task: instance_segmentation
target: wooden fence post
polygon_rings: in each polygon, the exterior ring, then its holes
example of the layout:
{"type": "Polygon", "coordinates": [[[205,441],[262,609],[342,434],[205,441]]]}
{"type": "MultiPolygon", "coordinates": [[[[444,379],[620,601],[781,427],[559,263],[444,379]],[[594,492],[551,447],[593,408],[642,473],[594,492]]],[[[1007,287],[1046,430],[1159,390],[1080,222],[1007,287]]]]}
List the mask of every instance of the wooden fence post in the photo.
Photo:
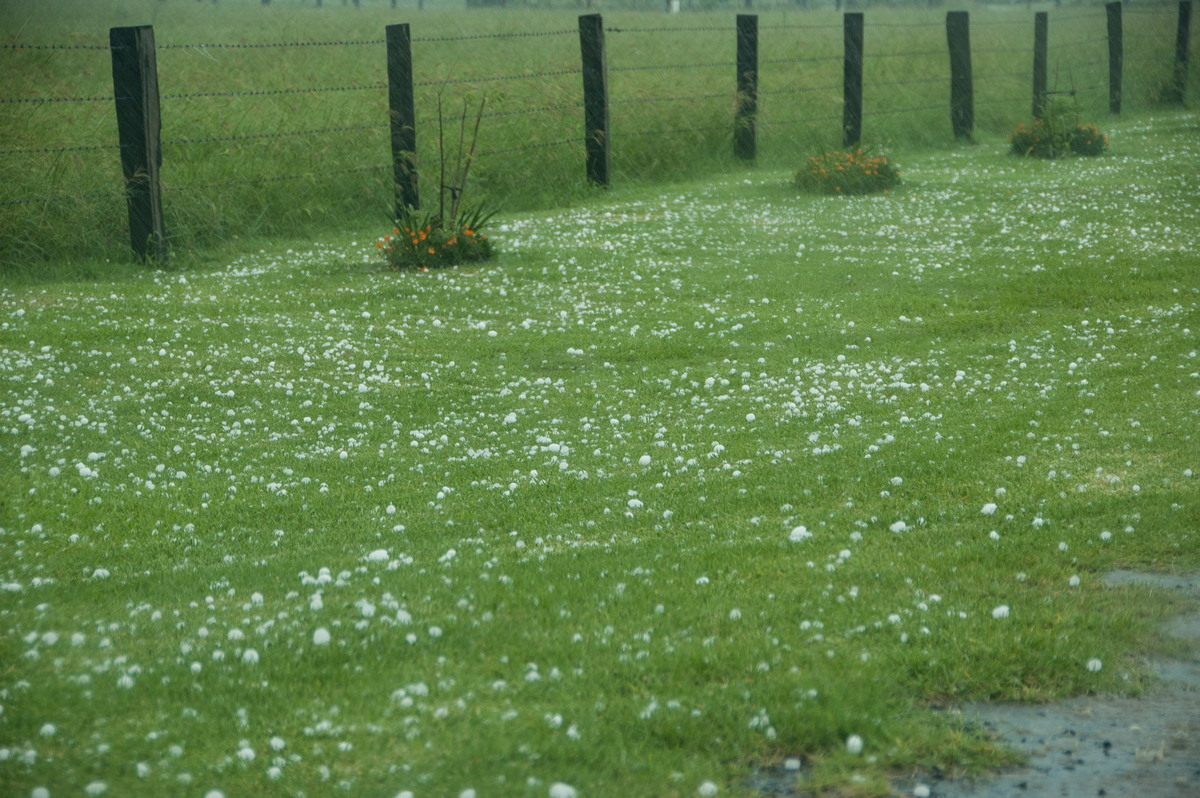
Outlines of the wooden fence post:
{"type": "Polygon", "coordinates": [[[1042,119],[1044,111],[1047,93],[1048,67],[1048,12],[1035,12],[1034,54],[1032,78],[1033,82],[1032,109],[1032,115],[1034,119],[1042,119]]]}
{"type": "Polygon", "coordinates": [[[588,180],[597,185],[607,187],[610,182],[610,136],[606,60],[603,24],[601,14],[587,14],[578,17],[581,53],[585,126],[586,170],[588,180]]]}
{"type": "Polygon", "coordinates": [[[1172,77],[1167,90],[1164,94],[1164,102],[1182,104],[1186,95],[1186,81],[1188,68],[1190,27],[1192,4],[1191,0],[1180,0],[1178,7],[1178,21],[1176,39],[1176,50],[1172,77]]]}
{"type": "Polygon", "coordinates": [[[110,40],[114,93],[122,169],[125,185],[132,250],[140,257],[165,264],[168,255],[161,197],[160,172],[162,158],[160,146],[161,123],[153,30],[151,26],[110,28],[110,40]]]}
{"type": "Polygon", "coordinates": [[[857,144],[861,141],[862,123],[863,89],[864,15],[860,12],[846,12],[844,16],[843,94],[844,98],[843,119],[843,146],[849,147],[857,144]]]}
{"type": "Polygon", "coordinates": [[[737,103],[734,133],[734,149],[736,157],[751,161],[756,158],[756,126],[758,70],[758,36],[757,15],[740,14],[736,16],[737,34],[737,103]]]}
{"type": "Polygon", "coordinates": [[[406,23],[386,25],[387,70],[392,157],[396,204],[396,217],[400,218],[406,208],[419,209],[420,205],[416,159],[416,127],[410,26],[406,23]]]}
{"type": "Polygon", "coordinates": [[[1122,96],[1123,64],[1123,35],[1122,2],[1111,2],[1106,5],[1109,61],[1109,104],[1110,114],[1117,115],[1121,114],[1122,96]]]}
{"type": "Polygon", "coordinates": [[[947,13],[946,23],[951,75],[951,118],[954,135],[958,138],[970,138],[973,132],[974,118],[973,85],[969,27],[969,13],[965,11],[951,11],[947,13]]]}

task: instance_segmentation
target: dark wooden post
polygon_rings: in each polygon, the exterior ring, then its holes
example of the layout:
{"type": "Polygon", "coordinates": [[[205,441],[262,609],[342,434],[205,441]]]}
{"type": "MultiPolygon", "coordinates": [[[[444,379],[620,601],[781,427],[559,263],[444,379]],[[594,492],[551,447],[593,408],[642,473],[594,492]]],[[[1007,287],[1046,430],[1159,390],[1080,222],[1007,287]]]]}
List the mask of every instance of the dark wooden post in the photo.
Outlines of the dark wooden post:
{"type": "Polygon", "coordinates": [[[1034,119],[1042,119],[1047,93],[1048,53],[1048,12],[1035,12],[1034,46],[1032,102],[1032,115],[1034,119]]]}
{"type": "Polygon", "coordinates": [[[589,14],[578,17],[581,52],[585,126],[586,172],[589,181],[600,186],[608,186],[610,181],[610,136],[606,61],[603,22],[600,14],[589,14]]]}
{"type": "Polygon", "coordinates": [[[420,207],[416,158],[416,127],[410,26],[406,23],[387,25],[386,30],[387,65],[392,156],[396,203],[396,217],[400,217],[406,207],[416,210],[420,207]]]}
{"type": "Polygon", "coordinates": [[[738,14],[736,19],[737,33],[737,104],[734,133],[735,156],[745,160],[754,160],[756,156],[756,131],[758,64],[758,36],[757,15],[738,14]]]}
{"type": "Polygon", "coordinates": [[[161,198],[160,171],[162,159],[160,144],[161,123],[153,30],[151,26],[111,28],[110,36],[114,93],[122,169],[125,183],[132,250],[140,257],[165,264],[168,256],[161,198]]]}
{"type": "Polygon", "coordinates": [[[1188,67],[1189,51],[1190,26],[1192,7],[1192,0],[1182,0],[1178,7],[1178,21],[1176,39],[1176,48],[1173,74],[1167,90],[1164,94],[1164,100],[1169,103],[1183,104],[1186,94],[1186,82],[1188,67]]]}
{"type": "Polygon", "coordinates": [[[959,138],[970,138],[973,132],[974,112],[972,66],[971,59],[969,25],[969,13],[965,11],[952,11],[947,13],[946,27],[949,50],[951,77],[951,118],[954,135],[959,138]]]}
{"type": "Polygon", "coordinates": [[[1121,113],[1122,97],[1123,65],[1123,39],[1122,2],[1111,2],[1106,5],[1109,61],[1109,104],[1110,114],[1118,115],[1121,113]]]}
{"type": "Polygon", "coordinates": [[[844,14],[844,48],[843,81],[844,106],[843,111],[843,145],[847,147],[860,143],[862,127],[864,20],[864,15],[860,12],[849,12],[844,14]]]}

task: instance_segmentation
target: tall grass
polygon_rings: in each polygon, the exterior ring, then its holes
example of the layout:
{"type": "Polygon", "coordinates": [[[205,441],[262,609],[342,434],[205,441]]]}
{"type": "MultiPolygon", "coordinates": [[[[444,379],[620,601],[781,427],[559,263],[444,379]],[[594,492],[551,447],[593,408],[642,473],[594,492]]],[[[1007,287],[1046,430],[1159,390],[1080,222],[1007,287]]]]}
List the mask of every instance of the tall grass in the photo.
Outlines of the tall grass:
{"type": "MultiPolygon", "coordinates": [[[[129,260],[106,34],[113,25],[151,24],[155,27],[163,118],[165,211],[168,233],[175,251],[203,249],[242,238],[299,235],[357,226],[369,235],[390,218],[392,203],[383,29],[399,20],[412,23],[423,195],[436,192],[436,95],[450,108],[487,93],[491,114],[485,121],[475,186],[478,198],[505,210],[535,209],[574,201],[588,192],[582,169],[582,126],[576,10],[441,10],[391,9],[389,3],[342,4],[166,1],[40,3],[12,0],[0,8],[5,45],[51,45],[81,49],[0,49],[0,100],[51,99],[45,102],[5,102],[0,132],[0,273],[70,260],[129,260]]],[[[677,15],[606,10],[615,181],[684,180],[736,167],[731,151],[735,41],[730,10],[677,15]]],[[[841,120],[841,15],[830,8],[804,11],[783,7],[760,11],[760,163],[773,166],[798,162],[812,150],[839,144],[841,120]]],[[[951,145],[943,11],[916,7],[867,11],[865,139],[899,151],[951,145]]],[[[973,17],[978,137],[1000,137],[1029,114],[1032,16],[1029,8],[978,6],[973,17]]],[[[1092,119],[1106,113],[1107,74],[1104,12],[1097,6],[1051,11],[1051,89],[1077,94],[1092,119]]],[[[1131,114],[1152,106],[1170,74],[1175,22],[1174,5],[1127,12],[1126,110],[1131,114]]]]}

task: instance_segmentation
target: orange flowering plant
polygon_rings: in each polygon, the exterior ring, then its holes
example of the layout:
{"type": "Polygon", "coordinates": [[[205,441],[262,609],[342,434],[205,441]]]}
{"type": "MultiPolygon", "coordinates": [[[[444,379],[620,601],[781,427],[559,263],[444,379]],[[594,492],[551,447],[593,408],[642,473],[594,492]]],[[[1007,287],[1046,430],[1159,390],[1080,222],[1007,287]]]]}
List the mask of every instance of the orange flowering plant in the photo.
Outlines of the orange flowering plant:
{"type": "Polygon", "coordinates": [[[481,230],[494,214],[484,212],[481,205],[470,209],[462,203],[475,150],[486,97],[480,102],[468,151],[464,152],[468,114],[465,99],[460,128],[457,153],[452,164],[447,161],[441,99],[439,94],[438,109],[440,165],[438,207],[436,211],[422,212],[417,208],[405,205],[391,232],[377,240],[376,245],[382,252],[388,265],[395,270],[410,269],[424,271],[431,267],[448,266],[489,259],[494,253],[493,244],[481,230]]]}
{"type": "Polygon", "coordinates": [[[462,211],[450,220],[444,220],[436,213],[424,213],[407,207],[390,232],[378,240],[376,245],[382,252],[389,266],[396,270],[408,269],[425,270],[432,267],[447,266],[489,259],[494,253],[493,244],[482,230],[492,215],[479,209],[462,211]]]}
{"type": "Polygon", "coordinates": [[[1103,135],[1095,124],[1082,124],[1078,122],[1079,108],[1077,103],[1048,98],[1043,108],[1043,118],[1018,125],[1009,138],[1012,154],[1051,159],[1073,155],[1096,156],[1104,153],[1109,145],[1107,137],[1103,135]]]}
{"type": "Polygon", "coordinates": [[[809,158],[806,167],[797,173],[795,182],[798,189],[836,195],[864,194],[885,191],[900,183],[900,171],[886,154],[878,153],[865,153],[862,149],[833,151],[809,158]]]}

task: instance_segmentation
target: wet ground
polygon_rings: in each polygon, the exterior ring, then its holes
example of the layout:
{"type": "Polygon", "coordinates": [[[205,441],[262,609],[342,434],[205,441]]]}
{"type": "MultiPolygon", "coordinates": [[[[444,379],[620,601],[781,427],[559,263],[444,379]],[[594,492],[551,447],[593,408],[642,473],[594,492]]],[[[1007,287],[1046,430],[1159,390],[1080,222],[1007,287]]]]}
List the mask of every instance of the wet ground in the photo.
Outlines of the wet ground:
{"type": "MultiPolygon", "coordinates": [[[[931,798],[1092,798],[1096,796],[1152,798],[1200,797],[1200,574],[1181,576],[1118,570],[1105,577],[1111,585],[1141,584],[1180,594],[1195,600],[1191,610],[1166,625],[1167,634],[1192,642],[1186,659],[1149,662],[1162,681],[1152,693],[1138,698],[1083,697],[1044,705],[984,704],[961,707],[965,717],[984,726],[1028,758],[1026,766],[973,782],[929,779],[921,783],[897,784],[895,796],[927,795],[931,798]]],[[[805,794],[796,790],[796,772],[764,772],[756,782],[763,795],[800,798],[805,794]]]]}

